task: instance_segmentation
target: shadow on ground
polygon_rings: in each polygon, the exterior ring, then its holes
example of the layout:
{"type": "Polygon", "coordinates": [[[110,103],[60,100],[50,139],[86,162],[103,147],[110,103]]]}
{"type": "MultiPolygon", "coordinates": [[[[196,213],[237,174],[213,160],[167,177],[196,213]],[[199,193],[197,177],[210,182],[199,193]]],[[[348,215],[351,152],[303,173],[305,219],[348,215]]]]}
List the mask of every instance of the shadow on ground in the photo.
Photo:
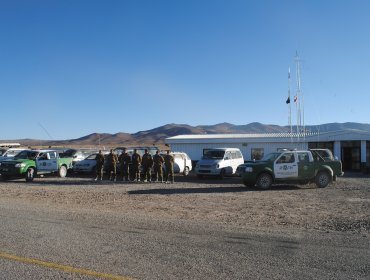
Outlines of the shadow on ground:
{"type": "MultiPolygon", "coordinates": [[[[128,195],[150,195],[154,194],[161,195],[165,195],[188,194],[198,194],[221,193],[230,193],[263,191],[257,188],[249,188],[242,186],[223,186],[219,183],[220,187],[211,187],[189,188],[155,188],[142,190],[136,190],[128,191],[128,195]]],[[[270,190],[265,191],[277,191],[298,190],[303,190],[308,188],[303,189],[297,186],[293,185],[281,185],[277,186],[273,186],[270,190]]],[[[176,185],[170,185],[175,186],[176,185]]]]}

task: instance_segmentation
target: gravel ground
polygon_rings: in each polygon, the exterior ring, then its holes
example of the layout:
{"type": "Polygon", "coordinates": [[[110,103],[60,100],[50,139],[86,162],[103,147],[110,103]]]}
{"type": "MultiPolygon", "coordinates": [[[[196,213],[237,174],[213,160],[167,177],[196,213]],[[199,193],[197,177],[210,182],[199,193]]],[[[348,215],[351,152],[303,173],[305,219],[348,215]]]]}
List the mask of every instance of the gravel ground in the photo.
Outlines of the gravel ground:
{"type": "Polygon", "coordinates": [[[200,180],[193,176],[184,177],[178,176],[174,184],[108,182],[110,181],[96,182],[86,177],[48,178],[36,178],[33,183],[25,183],[23,179],[6,182],[0,182],[0,201],[31,205],[36,208],[52,208],[56,210],[86,213],[98,211],[110,215],[126,216],[132,219],[140,219],[164,221],[181,221],[189,223],[220,226],[225,228],[288,229],[352,232],[366,235],[370,235],[370,177],[339,177],[337,182],[323,189],[316,188],[314,184],[302,185],[284,185],[274,186],[271,190],[261,191],[245,188],[238,178],[226,178],[225,180],[211,179],[200,180]]]}

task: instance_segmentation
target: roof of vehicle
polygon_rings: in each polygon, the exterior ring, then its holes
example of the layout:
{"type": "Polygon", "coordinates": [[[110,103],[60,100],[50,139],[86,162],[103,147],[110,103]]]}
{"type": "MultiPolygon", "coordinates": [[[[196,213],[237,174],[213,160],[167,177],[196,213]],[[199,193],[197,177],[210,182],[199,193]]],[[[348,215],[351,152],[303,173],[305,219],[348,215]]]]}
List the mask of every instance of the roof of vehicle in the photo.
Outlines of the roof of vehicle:
{"type": "Polygon", "coordinates": [[[188,154],[185,152],[169,152],[172,154],[188,154]]]}
{"type": "Polygon", "coordinates": [[[19,143],[0,143],[0,147],[17,147],[22,145],[19,143]]]}
{"type": "Polygon", "coordinates": [[[58,152],[57,150],[45,149],[22,149],[22,153],[23,151],[32,152],[42,153],[49,152],[55,152],[59,153],[58,152]]]}
{"type": "Polygon", "coordinates": [[[224,151],[231,150],[236,151],[240,151],[240,149],[238,148],[210,148],[208,149],[207,150],[207,151],[211,151],[216,150],[224,151]]]}

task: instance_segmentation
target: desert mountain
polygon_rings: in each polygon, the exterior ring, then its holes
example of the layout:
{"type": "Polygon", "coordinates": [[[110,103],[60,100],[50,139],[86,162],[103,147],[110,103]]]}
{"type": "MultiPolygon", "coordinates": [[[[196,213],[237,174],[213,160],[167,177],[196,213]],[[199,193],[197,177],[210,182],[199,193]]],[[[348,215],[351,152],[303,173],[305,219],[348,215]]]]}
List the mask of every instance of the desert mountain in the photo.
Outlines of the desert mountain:
{"type": "MultiPolygon", "coordinates": [[[[216,134],[239,133],[270,133],[287,132],[291,129],[287,126],[269,125],[254,122],[246,125],[235,125],[228,123],[223,123],[212,125],[206,125],[192,126],[185,124],[168,124],[146,131],[142,131],[132,134],[119,132],[115,134],[103,133],[95,133],[75,139],[65,140],[38,140],[30,139],[12,140],[27,146],[50,146],[96,146],[100,145],[109,146],[152,145],[163,145],[165,138],[178,135],[199,134],[216,134]]],[[[306,131],[317,132],[322,132],[344,130],[353,129],[370,131],[370,124],[348,122],[346,123],[331,123],[313,126],[306,126],[306,131]]]]}

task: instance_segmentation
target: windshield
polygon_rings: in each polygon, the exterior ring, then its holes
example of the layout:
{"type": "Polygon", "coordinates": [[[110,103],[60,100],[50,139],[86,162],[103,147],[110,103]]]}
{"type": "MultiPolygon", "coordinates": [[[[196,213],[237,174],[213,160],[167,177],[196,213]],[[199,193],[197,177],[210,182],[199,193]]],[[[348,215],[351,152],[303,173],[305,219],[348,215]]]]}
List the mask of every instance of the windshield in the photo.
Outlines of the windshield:
{"type": "Polygon", "coordinates": [[[264,161],[273,161],[282,153],[270,153],[266,155],[261,159],[264,161]]]}
{"type": "Polygon", "coordinates": [[[34,151],[22,151],[13,158],[15,159],[30,159],[34,160],[36,158],[39,153],[40,152],[34,151]]]}
{"type": "Polygon", "coordinates": [[[223,159],[225,152],[226,151],[220,150],[210,150],[206,152],[203,158],[206,159],[223,159]]]}

